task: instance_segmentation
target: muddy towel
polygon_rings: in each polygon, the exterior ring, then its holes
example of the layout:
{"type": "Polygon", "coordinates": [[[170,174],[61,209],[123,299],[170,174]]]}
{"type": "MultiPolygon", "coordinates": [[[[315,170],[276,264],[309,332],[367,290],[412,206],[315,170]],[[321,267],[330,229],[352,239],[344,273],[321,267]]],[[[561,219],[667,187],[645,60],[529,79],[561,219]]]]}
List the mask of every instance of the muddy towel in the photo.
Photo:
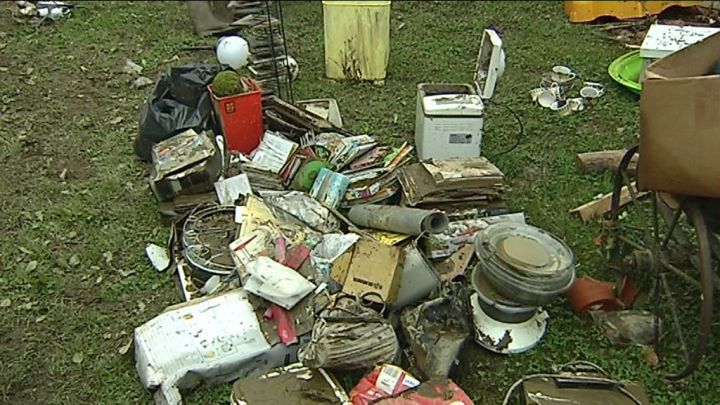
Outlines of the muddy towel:
{"type": "Polygon", "coordinates": [[[388,321],[375,311],[360,304],[358,300],[348,297],[342,297],[337,302],[335,306],[324,310],[320,315],[313,328],[311,342],[300,348],[298,355],[301,362],[308,367],[313,368],[346,369],[344,370],[372,367],[377,364],[384,363],[392,363],[399,352],[399,344],[393,328],[388,321]]]}

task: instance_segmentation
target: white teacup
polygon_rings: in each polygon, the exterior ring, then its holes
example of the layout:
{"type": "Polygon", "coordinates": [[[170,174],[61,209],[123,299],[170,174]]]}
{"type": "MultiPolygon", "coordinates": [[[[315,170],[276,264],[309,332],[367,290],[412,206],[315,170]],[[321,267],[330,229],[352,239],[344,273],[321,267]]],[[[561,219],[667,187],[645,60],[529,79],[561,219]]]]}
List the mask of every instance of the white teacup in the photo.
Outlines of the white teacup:
{"type": "Polygon", "coordinates": [[[595,82],[585,82],[583,86],[580,90],[581,97],[589,99],[601,97],[604,93],[604,87],[602,84],[595,82]]]}
{"type": "Polygon", "coordinates": [[[585,106],[585,103],[583,98],[571,98],[567,100],[569,107],[572,111],[576,112],[584,110],[585,106]]]}
{"type": "Polygon", "coordinates": [[[556,94],[552,90],[548,89],[544,89],[543,91],[539,93],[537,97],[537,101],[539,105],[545,108],[550,108],[557,100],[556,94]]]}
{"type": "Polygon", "coordinates": [[[530,91],[530,95],[533,102],[537,102],[538,98],[546,89],[542,88],[535,88],[530,91]]]}
{"type": "Polygon", "coordinates": [[[570,114],[572,111],[571,105],[569,101],[561,100],[556,100],[550,107],[551,110],[556,111],[561,115],[565,116],[566,115],[570,114]]]}
{"type": "Polygon", "coordinates": [[[576,75],[569,67],[559,65],[552,68],[552,73],[551,77],[553,81],[560,83],[564,83],[575,79],[576,75]]]}

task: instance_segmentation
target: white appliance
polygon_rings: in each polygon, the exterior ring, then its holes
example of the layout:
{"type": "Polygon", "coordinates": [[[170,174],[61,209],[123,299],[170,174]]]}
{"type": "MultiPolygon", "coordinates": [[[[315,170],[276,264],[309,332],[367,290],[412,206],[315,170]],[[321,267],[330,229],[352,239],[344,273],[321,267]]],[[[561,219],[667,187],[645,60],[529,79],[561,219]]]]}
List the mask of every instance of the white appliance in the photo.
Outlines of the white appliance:
{"type": "Polygon", "coordinates": [[[416,149],[420,160],[434,159],[441,160],[456,158],[471,158],[480,156],[484,115],[483,99],[488,99],[492,97],[498,79],[504,71],[505,66],[504,53],[502,49],[502,40],[494,30],[485,30],[479,51],[473,85],[465,84],[441,84],[423,83],[418,85],[417,94],[415,136],[416,149]]]}

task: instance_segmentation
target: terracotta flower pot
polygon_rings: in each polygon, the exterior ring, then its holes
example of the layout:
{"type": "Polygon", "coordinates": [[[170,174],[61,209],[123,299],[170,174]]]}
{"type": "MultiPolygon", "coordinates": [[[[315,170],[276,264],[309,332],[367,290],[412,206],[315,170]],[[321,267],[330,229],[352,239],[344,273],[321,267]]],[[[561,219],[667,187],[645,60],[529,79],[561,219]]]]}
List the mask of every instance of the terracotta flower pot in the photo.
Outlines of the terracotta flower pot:
{"type": "Polygon", "coordinates": [[[584,313],[590,310],[613,310],[618,309],[621,305],[614,292],[614,287],[612,283],[600,281],[594,279],[588,276],[583,276],[577,279],[565,295],[572,308],[578,313],[584,313]]]}

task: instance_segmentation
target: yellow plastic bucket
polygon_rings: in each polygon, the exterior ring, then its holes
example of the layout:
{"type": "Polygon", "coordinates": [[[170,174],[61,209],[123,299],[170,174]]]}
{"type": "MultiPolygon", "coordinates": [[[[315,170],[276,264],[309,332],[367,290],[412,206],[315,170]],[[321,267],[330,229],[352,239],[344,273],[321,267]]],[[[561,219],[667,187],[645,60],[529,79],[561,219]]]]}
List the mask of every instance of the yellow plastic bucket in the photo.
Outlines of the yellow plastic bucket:
{"type": "Polygon", "coordinates": [[[337,79],[369,80],[373,81],[384,80],[386,76],[390,49],[390,11],[391,1],[332,1],[324,0],[323,4],[324,24],[324,42],[326,74],[328,78],[337,79]]]}

